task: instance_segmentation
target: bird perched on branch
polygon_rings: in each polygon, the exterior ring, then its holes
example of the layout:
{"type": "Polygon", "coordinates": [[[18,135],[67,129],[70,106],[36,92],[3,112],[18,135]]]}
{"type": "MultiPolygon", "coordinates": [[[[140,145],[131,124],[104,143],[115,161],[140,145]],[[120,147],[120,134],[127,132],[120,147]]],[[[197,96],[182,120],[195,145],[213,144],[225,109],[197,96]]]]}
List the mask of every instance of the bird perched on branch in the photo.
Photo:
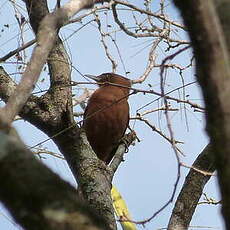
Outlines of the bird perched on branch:
{"type": "Polygon", "coordinates": [[[95,80],[100,87],[93,93],[88,102],[84,115],[84,126],[87,138],[92,148],[98,157],[107,164],[111,161],[123,136],[124,136],[126,130],[129,122],[129,105],[128,103],[129,89],[131,85],[131,81],[128,79],[119,75],[111,73],[105,73],[98,76],[84,75],[91,79],[95,80]]]}

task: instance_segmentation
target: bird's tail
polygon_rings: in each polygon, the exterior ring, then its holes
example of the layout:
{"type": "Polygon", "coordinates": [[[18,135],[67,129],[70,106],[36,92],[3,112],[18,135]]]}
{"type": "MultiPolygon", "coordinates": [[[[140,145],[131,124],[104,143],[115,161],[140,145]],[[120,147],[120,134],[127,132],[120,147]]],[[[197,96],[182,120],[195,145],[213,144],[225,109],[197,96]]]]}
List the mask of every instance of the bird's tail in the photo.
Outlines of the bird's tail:
{"type": "Polygon", "coordinates": [[[123,230],[137,230],[136,225],[132,222],[131,221],[131,217],[128,210],[127,206],[121,195],[114,185],[112,187],[111,194],[113,202],[114,209],[117,217],[120,220],[128,220],[126,221],[122,221],[120,222],[123,230]]]}

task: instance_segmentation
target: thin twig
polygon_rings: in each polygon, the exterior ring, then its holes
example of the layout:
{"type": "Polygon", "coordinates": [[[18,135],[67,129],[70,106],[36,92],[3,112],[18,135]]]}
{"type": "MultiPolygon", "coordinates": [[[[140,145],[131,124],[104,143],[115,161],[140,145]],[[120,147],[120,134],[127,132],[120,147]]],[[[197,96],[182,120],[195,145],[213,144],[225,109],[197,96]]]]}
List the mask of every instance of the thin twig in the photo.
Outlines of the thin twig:
{"type": "Polygon", "coordinates": [[[4,56],[0,58],[0,63],[5,61],[16,54],[17,54],[23,50],[29,47],[35,43],[36,41],[36,39],[34,39],[28,42],[22,46],[14,50],[9,52],[9,53],[4,56]]]}

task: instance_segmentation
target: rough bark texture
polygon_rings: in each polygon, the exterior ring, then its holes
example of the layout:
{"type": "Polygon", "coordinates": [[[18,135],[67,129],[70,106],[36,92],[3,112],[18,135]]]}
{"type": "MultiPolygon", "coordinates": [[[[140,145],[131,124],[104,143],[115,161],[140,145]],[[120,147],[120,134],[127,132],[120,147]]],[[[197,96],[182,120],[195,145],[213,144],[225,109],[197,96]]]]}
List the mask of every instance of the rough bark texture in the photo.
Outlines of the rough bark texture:
{"type": "MultiPolygon", "coordinates": [[[[199,200],[203,192],[203,188],[210,178],[210,175],[205,175],[192,169],[191,169],[189,173],[186,178],[181,191],[178,197],[170,219],[168,227],[168,230],[184,230],[188,229],[191,220],[197,206],[199,200]]],[[[198,157],[193,164],[194,168],[201,170],[205,172],[214,172],[215,168],[214,159],[214,153],[211,145],[208,145],[201,153],[198,157]]]]}
{"type": "Polygon", "coordinates": [[[80,202],[77,198],[75,189],[69,184],[63,180],[35,158],[33,154],[22,144],[12,128],[10,136],[0,131],[0,176],[1,180],[0,195],[0,199],[9,210],[16,221],[26,229],[37,230],[45,229],[50,230],[58,229],[63,230],[91,229],[92,230],[107,229],[105,221],[97,216],[95,212],[84,203],[80,202]]]}
{"type": "MultiPolygon", "coordinates": [[[[65,86],[70,84],[70,68],[66,52],[60,38],[57,38],[53,47],[48,57],[48,63],[50,74],[50,89],[42,97],[30,96],[26,103],[20,112],[20,116],[38,128],[49,136],[56,144],[65,158],[72,171],[74,176],[81,187],[81,191],[87,203],[97,211],[99,215],[103,217],[106,221],[109,229],[113,230],[116,229],[116,225],[110,193],[112,176],[111,170],[100,161],[96,157],[79,126],[77,126],[73,119],[72,106],[72,99],[71,88],[65,86]]],[[[35,34],[42,28],[39,24],[48,12],[46,0],[33,1],[29,0],[25,1],[30,19],[31,24],[35,34]]],[[[15,90],[16,85],[9,77],[2,67],[0,70],[0,96],[6,103],[15,90]]]]}
{"type": "Polygon", "coordinates": [[[201,86],[207,110],[206,119],[207,117],[207,128],[215,154],[215,161],[218,173],[218,177],[222,198],[222,211],[225,221],[226,229],[230,229],[230,185],[229,181],[230,175],[230,90],[230,80],[229,41],[229,30],[230,26],[229,17],[229,8],[230,2],[225,0],[221,1],[216,1],[217,7],[216,9],[213,0],[197,0],[195,5],[193,0],[184,1],[174,0],[175,3],[181,11],[183,18],[188,29],[194,50],[197,63],[197,78],[201,86]]]}
{"type": "MultiPolygon", "coordinates": [[[[93,207],[98,211],[100,215],[105,217],[108,222],[111,223],[111,228],[113,228],[115,224],[111,197],[110,194],[112,175],[110,170],[103,162],[99,161],[89,145],[83,132],[75,125],[71,128],[64,123],[65,120],[60,118],[60,123],[57,123],[59,115],[57,110],[52,108],[52,102],[46,99],[49,97],[46,95],[41,98],[31,96],[20,114],[23,118],[31,123],[51,137],[56,134],[65,129],[68,128],[65,132],[53,138],[54,141],[57,145],[67,161],[77,181],[81,187],[81,191],[84,197],[92,207],[93,207]]],[[[0,95],[5,101],[9,97],[17,85],[12,80],[2,68],[0,68],[0,95]]]]}
{"type": "Polygon", "coordinates": [[[228,52],[230,55],[230,25],[229,27],[230,19],[230,13],[229,15],[230,9],[230,5],[229,0],[214,0],[214,2],[219,19],[221,23],[222,29],[226,40],[226,44],[228,48],[228,52]]]}
{"type": "MultiPolygon", "coordinates": [[[[116,225],[113,210],[112,201],[110,196],[111,182],[111,175],[105,174],[103,170],[98,170],[104,167],[98,167],[101,163],[95,158],[94,158],[97,163],[93,167],[89,167],[89,162],[93,157],[94,153],[85,141],[80,134],[80,130],[73,120],[72,105],[72,99],[71,88],[65,86],[70,84],[71,77],[70,74],[71,70],[66,52],[60,38],[58,38],[56,43],[49,55],[48,59],[48,63],[50,74],[50,90],[43,98],[48,101],[50,110],[52,110],[49,117],[49,122],[42,123],[43,125],[42,130],[51,137],[65,130],[65,132],[57,136],[53,139],[64,156],[68,163],[76,179],[80,186],[84,197],[92,207],[93,207],[110,223],[111,229],[115,229],[116,225]],[[89,161],[85,161],[86,155],[89,161]],[[96,168],[97,173],[94,173],[96,168]]],[[[43,3],[43,10],[41,10],[42,4],[40,3],[38,14],[37,13],[37,4],[32,1],[28,1],[27,8],[34,14],[29,14],[31,25],[36,33],[39,22],[48,12],[47,5],[43,3]]]]}

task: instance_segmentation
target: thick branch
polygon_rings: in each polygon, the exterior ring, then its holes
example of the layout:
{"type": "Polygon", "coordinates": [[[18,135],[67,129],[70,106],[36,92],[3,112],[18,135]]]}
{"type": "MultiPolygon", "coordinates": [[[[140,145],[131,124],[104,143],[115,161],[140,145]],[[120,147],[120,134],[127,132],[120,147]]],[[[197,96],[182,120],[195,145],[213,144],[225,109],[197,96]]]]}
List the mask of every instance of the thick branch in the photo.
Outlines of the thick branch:
{"type": "MultiPolygon", "coordinates": [[[[84,133],[80,133],[78,128],[77,130],[75,126],[67,127],[64,120],[56,120],[56,110],[47,102],[46,97],[38,98],[31,96],[21,112],[20,115],[25,119],[45,133],[53,139],[64,156],[74,176],[81,188],[83,196],[90,206],[94,207],[100,215],[105,218],[107,223],[110,225],[108,229],[116,229],[115,218],[114,216],[112,202],[110,194],[111,187],[112,173],[106,165],[98,159],[89,145],[84,133]]],[[[5,98],[5,102],[15,88],[15,83],[10,78],[5,71],[1,67],[0,78],[0,96],[5,98]]]]}
{"type": "Polygon", "coordinates": [[[16,221],[26,229],[35,230],[41,229],[52,230],[57,229],[64,230],[85,229],[90,230],[108,229],[103,220],[98,218],[92,210],[91,211],[86,206],[76,199],[76,190],[70,185],[62,180],[48,168],[36,159],[32,153],[20,142],[14,130],[10,130],[14,135],[7,135],[0,131],[0,178],[1,182],[0,191],[0,199],[9,210],[16,221]]]}
{"type": "MultiPolygon", "coordinates": [[[[194,48],[195,56],[197,63],[197,74],[198,80],[201,86],[204,97],[207,110],[207,128],[215,154],[215,161],[218,173],[218,177],[223,201],[222,209],[226,225],[226,229],[230,229],[230,186],[229,182],[230,174],[230,94],[230,63],[228,50],[225,36],[223,32],[222,27],[212,0],[198,0],[195,5],[193,0],[189,0],[185,1],[175,0],[174,1],[181,11],[183,17],[188,29],[192,42],[194,48]]],[[[230,24],[226,21],[225,25],[225,29],[229,29],[230,24]]],[[[225,7],[229,6],[229,1],[221,1],[225,3],[225,7]]]]}
{"type": "MultiPolygon", "coordinates": [[[[81,144],[84,141],[81,135],[79,135],[79,131],[76,127],[76,124],[71,123],[68,114],[72,114],[72,110],[68,113],[67,104],[70,105],[71,101],[67,100],[72,97],[67,87],[63,90],[60,86],[64,82],[69,80],[70,75],[68,70],[69,68],[68,63],[62,60],[60,61],[60,57],[64,56],[65,52],[60,51],[58,47],[58,41],[56,46],[52,51],[48,60],[51,73],[51,88],[48,93],[37,99],[36,103],[28,101],[21,111],[20,115],[25,119],[33,124],[38,128],[43,131],[54,140],[60,150],[65,157],[75,177],[80,185],[84,183],[84,189],[86,192],[84,196],[91,206],[95,207],[101,216],[104,216],[106,220],[110,225],[109,229],[115,229],[116,227],[112,204],[110,195],[111,185],[111,176],[103,175],[103,170],[100,166],[97,170],[99,172],[95,175],[93,169],[91,171],[87,169],[89,165],[82,160],[82,164],[79,160],[80,156],[84,155],[86,151],[81,144]],[[85,174],[80,172],[88,173],[90,179],[87,187],[85,174]],[[65,66],[60,72],[60,62],[65,66]],[[93,186],[93,193],[89,193],[90,189],[93,186]],[[31,105],[37,106],[35,110],[31,105]],[[63,71],[65,68],[68,71],[63,71]],[[101,199],[102,195],[105,198],[101,199]],[[58,58],[57,55],[61,55],[58,58]]],[[[39,18],[42,18],[46,12],[45,8],[39,8],[37,18],[30,21],[36,20],[33,25],[35,32],[39,22],[39,18]]],[[[30,12],[37,9],[33,0],[34,6],[29,5],[30,12]]],[[[91,159],[94,153],[90,148],[89,154],[91,159]]],[[[10,98],[5,96],[5,102],[10,98]]],[[[12,90],[8,95],[9,96],[12,94],[12,90]]]]}
{"type": "Polygon", "coordinates": [[[0,98],[6,103],[9,98],[13,93],[16,88],[16,84],[8,75],[2,66],[0,66],[0,98]]]}
{"type": "MultiPolygon", "coordinates": [[[[188,229],[191,220],[197,206],[199,200],[203,192],[203,188],[210,178],[210,175],[205,175],[201,173],[196,171],[192,167],[185,180],[184,184],[175,204],[168,226],[168,230],[184,230],[188,229]]],[[[214,172],[215,168],[214,163],[214,153],[211,145],[208,145],[201,153],[198,157],[193,164],[194,168],[207,172],[214,172]]]]}
{"type": "MultiPolygon", "coordinates": [[[[92,157],[94,154],[91,148],[85,146],[88,142],[83,146],[84,139],[83,135],[79,135],[79,130],[73,120],[72,107],[72,99],[71,88],[65,86],[70,84],[70,71],[71,71],[66,51],[60,38],[58,37],[54,47],[51,51],[47,60],[50,74],[50,89],[45,96],[49,100],[45,103],[51,104],[54,109],[51,114],[55,114],[55,119],[52,119],[53,115],[49,123],[53,123],[52,120],[56,121],[52,129],[45,124],[49,129],[43,126],[42,130],[46,129],[46,134],[53,138],[54,141],[60,149],[72,171],[75,178],[79,183],[83,197],[87,200],[89,204],[97,210],[101,216],[104,216],[106,220],[110,225],[111,230],[116,228],[111,198],[110,196],[111,184],[111,180],[108,172],[104,172],[103,167],[100,167],[100,163],[97,158],[92,157]],[[95,163],[91,165],[89,161],[94,161],[95,163]]],[[[44,1],[28,1],[27,5],[28,13],[30,17],[30,22],[36,34],[39,23],[48,11],[47,5],[42,3],[44,1]]]]}
{"type": "MultiPolygon", "coordinates": [[[[108,230],[116,229],[116,226],[114,214],[111,197],[111,187],[112,173],[109,167],[104,164],[101,160],[99,160],[91,148],[87,140],[84,130],[81,130],[78,137],[75,140],[75,142],[71,142],[71,147],[69,142],[60,145],[62,139],[60,136],[59,143],[59,148],[63,148],[61,152],[67,153],[71,151],[69,155],[65,154],[65,157],[77,179],[80,189],[84,198],[92,207],[96,209],[100,216],[105,217],[107,222],[109,226],[108,230]],[[75,155],[71,154],[74,150],[75,155]],[[69,158],[73,156],[75,158],[69,158]]],[[[66,140],[72,140],[69,136],[66,140]]],[[[69,132],[65,134],[69,135],[69,132]]]]}
{"type": "MultiPolygon", "coordinates": [[[[28,99],[26,104],[23,107],[19,114],[22,118],[28,121],[35,126],[40,129],[48,135],[52,135],[55,131],[55,127],[58,123],[54,121],[54,118],[57,118],[56,112],[55,108],[52,107],[50,96],[48,94],[44,96],[39,98],[35,96],[31,95],[28,99]]],[[[6,103],[15,90],[17,86],[17,85],[10,77],[2,67],[0,65],[0,98],[6,103]]]]}
{"type": "MultiPolygon", "coordinates": [[[[57,35],[57,40],[54,45],[50,53],[47,61],[50,75],[50,88],[48,92],[47,98],[51,101],[48,102],[57,108],[57,115],[60,117],[65,116],[68,120],[67,127],[73,123],[72,102],[72,98],[71,87],[67,87],[66,85],[70,85],[71,79],[71,69],[68,60],[68,56],[61,39],[57,35]]],[[[48,7],[46,1],[42,0],[35,1],[27,0],[26,3],[28,14],[30,19],[30,23],[36,35],[38,30],[39,25],[42,20],[49,12],[48,7]]]]}
{"type": "Polygon", "coordinates": [[[229,27],[230,19],[230,13],[229,15],[230,9],[230,5],[229,0],[214,0],[214,1],[218,14],[221,24],[226,41],[226,45],[228,46],[228,52],[230,56],[230,25],[229,27]]]}

